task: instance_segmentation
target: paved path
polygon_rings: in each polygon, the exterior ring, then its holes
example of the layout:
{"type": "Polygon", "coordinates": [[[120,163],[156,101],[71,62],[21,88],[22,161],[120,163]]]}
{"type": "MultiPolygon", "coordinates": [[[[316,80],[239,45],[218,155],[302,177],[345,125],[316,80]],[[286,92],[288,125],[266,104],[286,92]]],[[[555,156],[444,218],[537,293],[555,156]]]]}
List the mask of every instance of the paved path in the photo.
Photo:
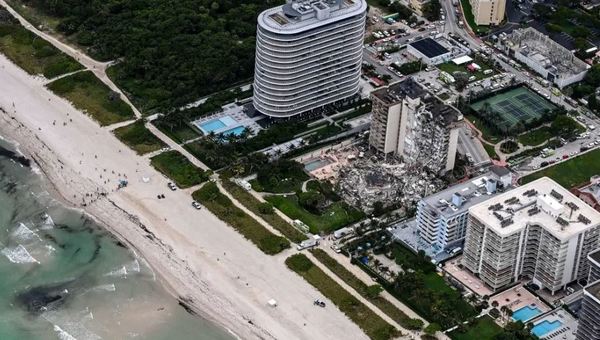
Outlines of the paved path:
{"type": "Polygon", "coordinates": [[[204,170],[209,170],[211,169],[195,157],[180,145],[175,142],[161,131],[152,124],[147,122],[145,125],[148,130],[161,140],[169,147],[173,150],[175,150],[179,152],[187,158],[191,163],[200,168],[204,170]]]}

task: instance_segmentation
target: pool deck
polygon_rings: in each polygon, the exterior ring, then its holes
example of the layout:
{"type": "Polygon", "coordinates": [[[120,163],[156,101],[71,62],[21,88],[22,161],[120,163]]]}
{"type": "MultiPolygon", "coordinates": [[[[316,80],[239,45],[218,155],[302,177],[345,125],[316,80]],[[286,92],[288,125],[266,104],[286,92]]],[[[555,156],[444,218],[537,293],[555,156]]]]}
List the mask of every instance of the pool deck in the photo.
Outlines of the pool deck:
{"type": "Polygon", "coordinates": [[[561,322],[561,326],[556,329],[549,332],[540,336],[540,339],[549,340],[576,340],[576,333],[578,325],[578,321],[570,314],[561,308],[557,308],[551,312],[539,317],[532,322],[534,326],[545,321],[552,323],[552,322],[559,321],[561,322]]]}
{"type": "Polygon", "coordinates": [[[490,303],[494,301],[498,302],[498,309],[506,305],[510,310],[514,312],[526,306],[537,307],[541,311],[540,315],[551,310],[550,306],[548,306],[536,296],[531,293],[522,286],[522,284],[520,284],[491,297],[490,298],[490,303]]]}
{"type": "Polygon", "coordinates": [[[203,134],[207,135],[212,132],[218,135],[219,134],[241,127],[243,127],[249,130],[252,136],[257,134],[262,128],[256,121],[264,118],[260,116],[252,118],[247,115],[244,111],[243,107],[233,103],[225,105],[221,109],[221,111],[202,117],[199,119],[192,122],[193,125],[200,130],[203,134]],[[205,130],[202,125],[215,120],[220,120],[224,126],[218,128],[210,131],[205,130]]]}

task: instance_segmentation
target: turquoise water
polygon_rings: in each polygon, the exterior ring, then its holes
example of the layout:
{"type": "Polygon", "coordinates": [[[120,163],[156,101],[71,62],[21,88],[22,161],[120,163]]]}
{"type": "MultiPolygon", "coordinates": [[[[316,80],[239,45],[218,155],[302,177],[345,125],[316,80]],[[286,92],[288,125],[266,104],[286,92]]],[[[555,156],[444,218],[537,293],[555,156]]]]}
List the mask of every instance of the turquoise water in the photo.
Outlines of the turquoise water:
{"type": "Polygon", "coordinates": [[[528,306],[524,306],[518,310],[513,313],[512,318],[516,321],[520,321],[525,322],[531,319],[540,314],[541,314],[541,310],[539,308],[535,307],[528,306]]]}
{"type": "Polygon", "coordinates": [[[240,126],[238,127],[221,132],[222,135],[230,135],[232,134],[236,136],[239,136],[244,132],[245,128],[244,126],[240,126]]]}
{"type": "Polygon", "coordinates": [[[561,327],[562,325],[561,321],[556,320],[552,322],[547,321],[549,320],[544,320],[536,325],[532,328],[531,332],[538,337],[541,337],[561,327]]]}
{"type": "Polygon", "coordinates": [[[304,169],[305,167],[305,170],[310,172],[330,164],[331,163],[327,160],[320,159],[316,159],[305,164],[304,169]]]}
{"type": "Polygon", "coordinates": [[[28,168],[18,164],[2,152],[7,145],[0,141],[0,340],[63,339],[67,340],[126,339],[177,339],[228,340],[233,339],[226,331],[196,316],[190,315],[164,289],[147,263],[80,211],[68,209],[50,196],[42,187],[42,179],[28,168]]]}
{"type": "Polygon", "coordinates": [[[207,133],[213,132],[213,131],[221,129],[227,126],[222,122],[218,119],[216,119],[200,124],[201,129],[207,133]]]}

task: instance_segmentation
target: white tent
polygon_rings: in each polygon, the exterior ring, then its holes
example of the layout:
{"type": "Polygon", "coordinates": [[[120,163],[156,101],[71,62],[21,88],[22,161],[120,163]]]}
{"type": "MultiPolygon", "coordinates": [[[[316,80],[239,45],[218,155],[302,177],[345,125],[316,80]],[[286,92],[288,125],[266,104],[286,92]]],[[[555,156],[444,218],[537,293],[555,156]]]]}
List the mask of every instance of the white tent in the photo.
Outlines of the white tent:
{"type": "Polygon", "coordinates": [[[275,299],[271,299],[267,302],[268,304],[268,305],[272,307],[276,307],[277,305],[277,301],[275,299]]]}
{"type": "Polygon", "coordinates": [[[453,63],[457,65],[461,65],[469,62],[473,60],[472,58],[466,55],[465,56],[459,57],[452,60],[453,63]]]}

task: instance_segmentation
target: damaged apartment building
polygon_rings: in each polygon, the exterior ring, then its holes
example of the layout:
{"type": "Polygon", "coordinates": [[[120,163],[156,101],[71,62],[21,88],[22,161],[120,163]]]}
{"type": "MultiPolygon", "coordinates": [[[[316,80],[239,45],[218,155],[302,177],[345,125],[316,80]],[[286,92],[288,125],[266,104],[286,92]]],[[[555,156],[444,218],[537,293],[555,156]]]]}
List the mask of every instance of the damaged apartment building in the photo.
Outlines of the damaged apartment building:
{"type": "Polygon", "coordinates": [[[387,157],[395,157],[401,160],[409,171],[420,171],[424,169],[439,174],[443,174],[454,169],[459,129],[462,122],[462,114],[455,109],[445,104],[432,94],[420,86],[413,78],[409,78],[373,92],[371,96],[373,104],[371,127],[369,141],[370,146],[387,157]]]}

